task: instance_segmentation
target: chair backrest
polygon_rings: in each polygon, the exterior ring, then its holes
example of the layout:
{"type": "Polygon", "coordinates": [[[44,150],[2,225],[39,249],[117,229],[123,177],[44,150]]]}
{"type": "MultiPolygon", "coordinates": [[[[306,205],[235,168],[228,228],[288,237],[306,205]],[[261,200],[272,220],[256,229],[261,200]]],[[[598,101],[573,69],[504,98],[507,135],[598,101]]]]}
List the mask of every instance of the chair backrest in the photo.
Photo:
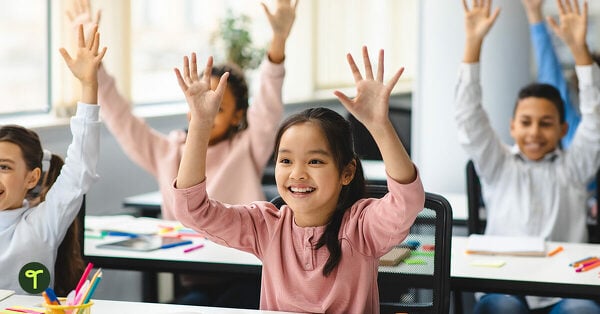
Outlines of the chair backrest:
{"type": "Polygon", "coordinates": [[[450,281],[450,260],[452,221],[452,210],[448,201],[442,196],[431,193],[426,193],[424,208],[417,218],[404,242],[411,241],[419,241],[421,245],[411,252],[410,261],[406,260],[397,267],[381,266],[378,281],[380,296],[380,307],[381,313],[396,313],[400,312],[415,313],[449,313],[450,281]],[[434,251],[428,251],[424,249],[426,246],[434,251]]]}
{"type": "MultiPolygon", "coordinates": [[[[450,277],[450,257],[452,222],[452,213],[450,203],[441,196],[430,193],[426,193],[424,208],[411,228],[407,240],[414,240],[433,247],[433,251],[425,251],[420,248],[414,250],[411,257],[414,261],[427,263],[411,265],[403,262],[398,267],[384,266],[380,267],[378,282],[380,297],[380,307],[381,313],[403,312],[418,313],[449,313],[450,277]]],[[[381,198],[388,192],[387,185],[366,185],[366,197],[381,198]]],[[[277,196],[270,201],[279,208],[285,203],[281,197],[277,196]]]]}
{"type": "Polygon", "coordinates": [[[466,179],[467,191],[468,213],[467,225],[469,234],[484,234],[486,224],[485,217],[485,205],[482,196],[481,184],[477,173],[475,169],[473,161],[469,160],[466,166],[466,179]]]}
{"type": "MultiPolygon", "coordinates": [[[[485,205],[482,196],[482,190],[479,178],[474,166],[473,160],[468,160],[466,167],[466,176],[468,207],[468,216],[467,225],[469,234],[484,234],[486,224],[485,215],[485,205]]],[[[596,213],[596,216],[592,219],[588,221],[587,226],[590,243],[600,243],[600,214],[596,213]]],[[[600,171],[599,169],[595,176],[596,188],[596,199],[600,194],[600,171]]]]}

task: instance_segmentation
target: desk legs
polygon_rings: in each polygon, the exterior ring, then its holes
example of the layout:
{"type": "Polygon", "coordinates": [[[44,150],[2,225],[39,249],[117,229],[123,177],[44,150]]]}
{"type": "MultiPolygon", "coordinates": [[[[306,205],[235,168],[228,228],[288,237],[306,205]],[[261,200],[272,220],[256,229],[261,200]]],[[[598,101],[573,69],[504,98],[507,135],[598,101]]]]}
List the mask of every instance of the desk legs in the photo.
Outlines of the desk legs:
{"type": "Polygon", "coordinates": [[[142,298],[144,302],[158,303],[158,277],[156,272],[142,272],[142,298]]]}

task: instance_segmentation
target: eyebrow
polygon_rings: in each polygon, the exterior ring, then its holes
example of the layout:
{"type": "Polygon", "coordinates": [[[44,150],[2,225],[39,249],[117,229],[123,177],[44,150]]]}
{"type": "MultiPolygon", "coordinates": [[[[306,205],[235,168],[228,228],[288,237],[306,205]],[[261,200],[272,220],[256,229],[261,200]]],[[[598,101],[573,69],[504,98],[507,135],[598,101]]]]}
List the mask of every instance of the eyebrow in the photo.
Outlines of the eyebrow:
{"type": "Polygon", "coordinates": [[[9,159],[0,159],[0,162],[12,163],[13,165],[15,162],[13,160],[9,159]]]}
{"type": "MultiPolygon", "coordinates": [[[[331,154],[327,151],[322,149],[318,149],[314,150],[311,150],[307,153],[312,154],[316,154],[321,155],[328,156],[331,154]]],[[[291,153],[291,150],[283,148],[285,149],[279,149],[278,153],[291,153]]]]}

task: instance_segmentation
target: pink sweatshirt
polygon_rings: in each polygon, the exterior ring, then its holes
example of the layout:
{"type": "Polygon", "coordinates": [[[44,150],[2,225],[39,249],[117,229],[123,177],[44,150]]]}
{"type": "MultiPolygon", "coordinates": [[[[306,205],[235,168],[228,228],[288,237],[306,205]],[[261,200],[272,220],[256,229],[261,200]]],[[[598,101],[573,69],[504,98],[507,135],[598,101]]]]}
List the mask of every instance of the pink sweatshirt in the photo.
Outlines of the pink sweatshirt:
{"type": "MultiPolygon", "coordinates": [[[[283,64],[274,64],[265,58],[260,68],[260,87],[247,111],[248,128],[238,134],[231,140],[226,140],[209,147],[207,155],[207,189],[211,196],[223,202],[235,204],[265,199],[261,184],[262,174],[274,147],[275,134],[283,114],[283,106],[281,94],[285,70],[283,64]]],[[[156,178],[163,199],[162,214],[165,219],[174,219],[172,202],[169,189],[178,172],[186,136],[183,130],[173,131],[167,136],[151,128],[140,118],[132,114],[130,104],[117,90],[114,79],[102,67],[98,73],[99,87],[99,103],[102,103],[101,118],[129,158],[156,178]]]]}
{"type": "Polygon", "coordinates": [[[321,273],[329,255],[326,246],[314,251],[313,247],[324,232],[326,226],[312,227],[300,227],[295,224],[292,210],[286,204],[279,210],[268,202],[255,202],[248,205],[227,205],[208,198],[205,182],[186,189],[177,189],[172,185],[173,205],[177,219],[187,226],[202,232],[214,242],[255,254],[263,263],[260,309],[267,310],[319,313],[379,313],[379,304],[377,280],[378,274],[378,259],[406,237],[412,224],[424,205],[424,191],[419,176],[414,182],[404,185],[387,178],[389,193],[381,199],[360,199],[345,213],[339,235],[342,246],[342,258],[336,269],[327,278],[321,273]]]}

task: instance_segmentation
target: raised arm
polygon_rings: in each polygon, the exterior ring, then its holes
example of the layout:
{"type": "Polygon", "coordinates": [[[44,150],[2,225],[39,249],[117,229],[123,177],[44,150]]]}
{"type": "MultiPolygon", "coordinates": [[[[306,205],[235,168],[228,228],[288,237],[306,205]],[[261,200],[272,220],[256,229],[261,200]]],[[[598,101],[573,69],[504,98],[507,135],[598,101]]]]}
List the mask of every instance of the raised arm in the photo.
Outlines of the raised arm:
{"type": "Polygon", "coordinates": [[[271,62],[279,64],[283,62],[285,58],[285,45],[296,17],[296,10],[299,0],[292,1],[290,0],[277,0],[277,5],[275,11],[271,12],[265,3],[261,3],[273,31],[273,36],[268,51],[268,56],[271,62]]]}
{"type": "Polygon", "coordinates": [[[416,171],[389,118],[389,98],[392,90],[403,72],[404,68],[398,70],[386,85],[383,81],[384,71],[384,50],[379,51],[378,63],[376,77],[374,75],[366,46],[362,50],[365,67],[365,77],[362,76],[352,56],[348,53],[347,57],[356,85],[357,93],[353,100],[340,91],[333,92],[351,114],[366,127],[375,140],[383,158],[387,173],[391,178],[400,183],[410,183],[416,179],[416,171]]]}
{"type": "Polygon", "coordinates": [[[465,25],[466,35],[465,48],[463,62],[468,63],[478,63],[480,58],[481,48],[484,39],[496,20],[500,12],[500,8],[496,8],[492,14],[490,14],[492,0],[473,0],[471,9],[468,8],[467,0],[463,0],[463,5],[465,13],[465,25]]]}
{"type": "Polygon", "coordinates": [[[60,48],[60,52],[66,63],[74,76],[78,78],[82,85],[82,96],[81,101],[88,104],[97,104],[97,95],[98,87],[97,74],[99,66],[106,51],[106,47],[99,51],[100,34],[97,31],[97,26],[92,29],[91,36],[86,43],[84,34],[83,25],[80,25],[78,33],[78,47],[75,59],[67,52],[65,48],[60,48]]]}
{"type": "Polygon", "coordinates": [[[194,52],[191,57],[191,65],[188,57],[184,56],[183,67],[183,75],[177,67],[175,71],[179,84],[184,94],[189,107],[191,116],[189,125],[188,134],[176,181],[176,188],[188,188],[204,181],[206,176],[206,156],[211,130],[213,126],[215,117],[218,112],[227,84],[228,73],[223,74],[215,91],[211,91],[211,86],[210,79],[213,62],[213,58],[209,57],[202,78],[198,76],[196,57],[194,52]]]}
{"type": "Polygon", "coordinates": [[[586,42],[588,13],[588,4],[585,0],[581,10],[578,0],[557,0],[559,11],[559,24],[552,17],[548,17],[548,22],[557,36],[568,46],[575,60],[575,64],[579,66],[584,65],[589,65],[594,62],[586,42]]]}

